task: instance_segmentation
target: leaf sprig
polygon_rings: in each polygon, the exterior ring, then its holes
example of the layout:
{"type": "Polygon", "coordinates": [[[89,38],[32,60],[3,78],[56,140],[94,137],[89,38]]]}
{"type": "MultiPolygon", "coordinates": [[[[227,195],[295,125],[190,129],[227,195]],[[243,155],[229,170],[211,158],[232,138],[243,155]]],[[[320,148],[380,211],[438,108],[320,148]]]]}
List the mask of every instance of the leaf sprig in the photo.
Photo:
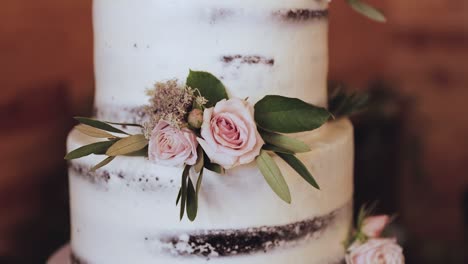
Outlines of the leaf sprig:
{"type": "MultiPolygon", "coordinates": [[[[315,106],[298,99],[274,95],[267,95],[254,106],[255,110],[255,114],[254,118],[258,128],[259,132],[266,144],[260,154],[256,159],[257,164],[266,181],[273,191],[284,201],[288,203],[292,201],[290,190],[286,181],[276,161],[270,154],[277,155],[296,171],[306,182],[315,188],[320,188],[317,182],[307,168],[295,155],[299,153],[304,153],[310,151],[310,146],[295,138],[284,135],[284,133],[296,133],[314,130],[320,127],[331,118],[331,113],[324,108],[315,106]]],[[[213,106],[218,102],[228,98],[225,88],[221,81],[211,74],[206,72],[191,71],[186,84],[199,90],[202,96],[208,99],[208,106],[213,106]]],[[[219,173],[223,173],[222,167],[216,164],[212,164],[205,153],[203,163],[205,168],[219,173]]],[[[184,198],[189,196],[184,194],[189,192],[182,189],[190,188],[190,182],[182,184],[181,197],[182,201],[181,210],[183,206],[184,198]]]]}
{"type": "Polygon", "coordinates": [[[344,243],[345,248],[348,248],[357,241],[361,243],[365,243],[368,239],[368,238],[362,231],[365,219],[373,214],[377,204],[375,203],[374,203],[370,205],[365,205],[361,206],[357,217],[356,224],[356,228],[355,230],[351,230],[348,238],[344,243]]]}
{"type": "Polygon", "coordinates": [[[148,141],[143,134],[131,135],[124,131],[113,126],[113,125],[130,126],[135,126],[140,127],[140,125],[134,124],[125,124],[105,122],[93,119],[82,117],[74,118],[82,124],[75,126],[77,130],[86,135],[92,137],[102,139],[106,138],[107,140],[86,145],[68,153],[65,157],[66,160],[72,160],[81,158],[92,154],[99,155],[106,155],[107,157],[101,162],[92,167],[90,171],[95,171],[107,165],[114,160],[116,156],[132,155],[141,156],[147,156],[147,151],[143,151],[148,145],[148,141]]]}
{"type": "Polygon", "coordinates": [[[183,172],[181,179],[182,180],[180,189],[176,201],[176,205],[180,205],[180,220],[182,220],[186,212],[189,220],[193,222],[196,218],[198,213],[198,205],[199,195],[203,178],[204,169],[202,166],[198,172],[197,168],[187,165],[186,165],[183,172]],[[196,183],[196,185],[194,185],[190,175],[193,171],[197,172],[198,176],[196,183]]]}
{"type": "Polygon", "coordinates": [[[329,110],[335,118],[357,114],[363,111],[368,107],[369,103],[369,95],[365,93],[356,93],[358,92],[348,93],[346,92],[344,86],[340,84],[338,85],[334,85],[332,84],[329,88],[329,110]]]}

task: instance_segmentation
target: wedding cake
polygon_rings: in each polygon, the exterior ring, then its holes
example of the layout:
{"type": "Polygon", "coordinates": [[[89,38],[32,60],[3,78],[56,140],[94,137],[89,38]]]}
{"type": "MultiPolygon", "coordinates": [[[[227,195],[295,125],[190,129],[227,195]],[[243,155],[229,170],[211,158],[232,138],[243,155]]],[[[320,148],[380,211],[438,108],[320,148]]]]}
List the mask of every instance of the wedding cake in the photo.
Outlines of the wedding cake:
{"type": "MultiPolygon", "coordinates": [[[[108,126],[84,119],[85,126],[74,129],[68,139],[68,151],[72,152],[85,146],[95,146],[93,150],[78,159],[70,158],[69,175],[71,206],[71,235],[72,263],[106,264],[152,264],[156,263],[187,264],[209,263],[230,264],[330,264],[344,262],[345,250],[343,244],[351,231],[353,196],[353,127],[348,119],[327,116],[316,129],[292,129],[302,112],[275,116],[275,110],[261,116],[266,100],[271,100],[271,108],[280,108],[295,100],[299,103],[288,110],[292,113],[298,109],[307,108],[302,102],[315,106],[310,111],[310,119],[327,107],[328,29],[328,0],[322,0],[106,0],[94,0],[95,67],[96,81],[95,108],[96,120],[105,120],[108,126]],[[222,83],[229,98],[212,102],[201,95],[189,103],[199,102],[203,111],[198,126],[189,121],[191,130],[183,126],[169,134],[171,122],[158,115],[159,124],[151,124],[151,113],[155,114],[166,98],[154,94],[178,86],[187,87],[187,95],[207,90],[182,83],[196,73],[212,76],[217,88],[222,83]],[[144,130],[137,140],[115,149],[120,155],[108,150],[100,151],[96,143],[110,142],[107,148],[130,134],[144,130]],[[184,131],[180,141],[197,137],[187,148],[167,137],[184,131]],[[196,213],[190,199],[193,182],[197,182],[196,213]],[[308,151],[286,151],[288,147],[280,142],[297,144],[308,151]],[[204,162],[203,183],[198,184],[200,168],[196,169],[195,161],[204,162]],[[156,142],[150,141],[155,132],[168,132],[156,142]],[[104,136],[92,129],[93,125],[107,131],[104,136]],[[215,142],[227,142],[222,148],[212,148],[215,142]],[[140,145],[127,153],[117,151],[140,145]],[[170,163],[184,156],[183,164],[170,163]],[[124,155],[145,151],[147,155],[124,155]],[[272,129],[278,124],[287,124],[277,130],[272,129]],[[239,112],[225,114],[228,108],[239,112]],[[234,141],[240,143],[227,151],[234,141]],[[210,170],[209,163],[219,168],[210,170]],[[190,218],[183,218],[186,209],[190,218]],[[153,101],[153,108],[147,106],[149,101],[153,101]],[[141,140],[150,140],[141,146],[141,140]]],[[[181,116],[194,112],[191,108],[181,116]]]]}

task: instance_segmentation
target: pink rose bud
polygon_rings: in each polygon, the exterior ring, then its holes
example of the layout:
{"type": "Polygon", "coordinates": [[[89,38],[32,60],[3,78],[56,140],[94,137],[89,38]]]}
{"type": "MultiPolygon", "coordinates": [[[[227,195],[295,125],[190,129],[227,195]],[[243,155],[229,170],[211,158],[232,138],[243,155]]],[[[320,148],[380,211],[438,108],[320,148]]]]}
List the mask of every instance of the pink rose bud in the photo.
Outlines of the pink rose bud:
{"type": "Polygon", "coordinates": [[[199,109],[194,109],[189,113],[188,118],[188,123],[191,127],[196,128],[196,129],[201,128],[203,121],[203,111],[199,109]]]}
{"type": "Polygon", "coordinates": [[[366,243],[360,244],[358,243],[351,246],[346,257],[346,264],[404,264],[405,261],[402,248],[397,244],[395,239],[369,239],[366,243]]]}
{"type": "Polygon", "coordinates": [[[181,166],[185,164],[190,165],[194,165],[197,160],[197,150],[198,144],[195,133],[187,128],[180,129],[172,126],[165,121],[160,121],[153,130],[149,142],[149,160],[161,165],[168,166],[181,166]]]}
{"type": "Polygon", "coordinates": [[[367,237],[371,238],[375,238],[379,237],[385,228],[389,223],[391,218],[387,215],[380,215],[378,216],[374,216],[364,219],[363,225],[361,230],[367,237]]]}
{"type": "Polygon", "coordinates": [[[259,154],[264,142],[257,129],[254,119],[254,109],[247,101],[236,98],[228,100],[223,100],[219,102],[212,108],[204,110],[204,120],[201,129],[201,134],[202,138],[197,138],[200,144],[211,161],[220,165],[225,169],[229,169],[238,165],[251,163],[259,154]]]}

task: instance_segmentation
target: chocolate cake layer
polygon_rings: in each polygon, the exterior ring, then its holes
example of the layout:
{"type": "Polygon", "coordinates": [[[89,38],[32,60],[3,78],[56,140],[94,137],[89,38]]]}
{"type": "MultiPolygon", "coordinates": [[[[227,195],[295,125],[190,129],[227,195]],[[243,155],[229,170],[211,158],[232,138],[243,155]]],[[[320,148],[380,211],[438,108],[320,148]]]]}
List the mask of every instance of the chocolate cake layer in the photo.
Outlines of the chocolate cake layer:
{"type": "Polygon", "coordinates": [[[265,226],[242,229],[208,230],[193,233],[169,235],[165,237],[148,237],[144,239],[150,245],[155,242],[159,247],[161,242],[164,249],[169,254],[180,256],[194,256],[211,258],[243,255],[259,253],[266,253],[279,248],[284,248],[291,247],[309,239],[318,239],[325,230],[332,225],[335,219],[346,210],[349,210],[349,204],[345,207],[338,209],[327,215],[307,220],[280,226],[265,226]]]}
{"type": "MultiPolygon", "coordinates": [[[[271,15],[274,19],[278,19],[285,21],[289,21],[302,22],[319,19],[326,18],[328,17],[328,9],[321,10],[313,9],[281,9],[279,10],[272,11],[271,15]]],[[[213,9],[208,13],[208,17],[210,24],[216,24],[221,22],[227,19],[236,17],[252,18],[256,16],[263,16],[269,14],[262,14],[246,13],[244,9],[224,8],[219,8],[217,9],[213,9]]]]}
{"type": "Polygon", "coordinates": [[[109,121],[127,123],[141,124],[145,119],[147,115],[144,106],[138,107],[121,107],[115,106],[111,107],[95,107],[93,115],[99,118],[103,117],[105,121],[109,121]]]}
{"type": "Polygon", "coordinates": [[[279,18],[282,20],[292,22],[300,22],[313,20],[327,18],[329,13],[328,10],[323,10],[301,9],[291,9],[289,10],[282,10],[278,11],[273,14],[274,16],[279,18]]]}
{"type": "Polygon", "coordinates": [[[275,62],[274,58],[270,58],[262,56],[254,55],[242,55],[239,54],[235,55],[228,55],[222,56],[221,60],[226,64],[230,64],[235,63],[252,65],[255,64],[261,64],[271,66],[273,66],[275,62]]]}
{"type": "Polygon", "coordinates": [[[80,164],[76,162],[71,162],[69,165],[69,171],[73,173],[77,176],[87,180],[89,182],[97,185],[106,186],[110,180],[117,180],[123,182],[127,187],[139,189],[141,191],[157,191],[166,188],[179,188],[178,183],[171,179],[163,179],[154,175],[149,172],[148,174],[134,175],[131,176],[127,175],[123,172],[113,172],[106,169],[106,167],[100,169],[94,172],[91,172],[89,167],[80,164]]]}

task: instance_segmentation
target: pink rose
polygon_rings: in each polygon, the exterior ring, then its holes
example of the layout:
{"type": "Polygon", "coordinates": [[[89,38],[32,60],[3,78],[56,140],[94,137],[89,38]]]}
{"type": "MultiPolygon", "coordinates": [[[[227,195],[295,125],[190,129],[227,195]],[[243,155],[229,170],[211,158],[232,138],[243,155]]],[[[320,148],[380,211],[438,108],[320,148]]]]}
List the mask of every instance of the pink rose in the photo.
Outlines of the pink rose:
{"type": "Polygon", "coordinates": [[[155,163],[167,166],[181,166],[185,164],[190,165],[194,165],[197,160],[197,151],[198,143],[196,139],[196,135],[190,130],[186,128],[181,129],[171,126],[167,121],[160,121],[153,130],[149,142],[149,159],[155,163]]]}
{"type": "Polygon", "coordinates": [[[380,236],[385,227],[389,224],[390,220],[390,217],[386,215],[381,215],[379,216],[374,216],[366,218],[363,223],[362,230],[361,230],[367,237],[372,238],[376,238],[380,236]]]}
{"type": "Polygon", "coordinates": [[[254,109],[247,101],[239,99],[231,99],[229,100],[223,100],[219,102],[212,108],[205,110],[201,131],[201,135],[203,139],[199,138],[199,142],[212,162],[216,163],[227,169],[231,168],[235,166],[252,162],[259,154],[264,142],[257,130],[253,115],[254,109]]]}
{"type": "Polygon", "coordinates": [[[402,248],[396,243],[396,239],[369,239],[366,243],[362,244],[356,244],[350,247],[349,252],[346,256],[346,263],[349,264],[377,264],[375,263],[384,264],[402,264],[405,262],[402,248]]]}

